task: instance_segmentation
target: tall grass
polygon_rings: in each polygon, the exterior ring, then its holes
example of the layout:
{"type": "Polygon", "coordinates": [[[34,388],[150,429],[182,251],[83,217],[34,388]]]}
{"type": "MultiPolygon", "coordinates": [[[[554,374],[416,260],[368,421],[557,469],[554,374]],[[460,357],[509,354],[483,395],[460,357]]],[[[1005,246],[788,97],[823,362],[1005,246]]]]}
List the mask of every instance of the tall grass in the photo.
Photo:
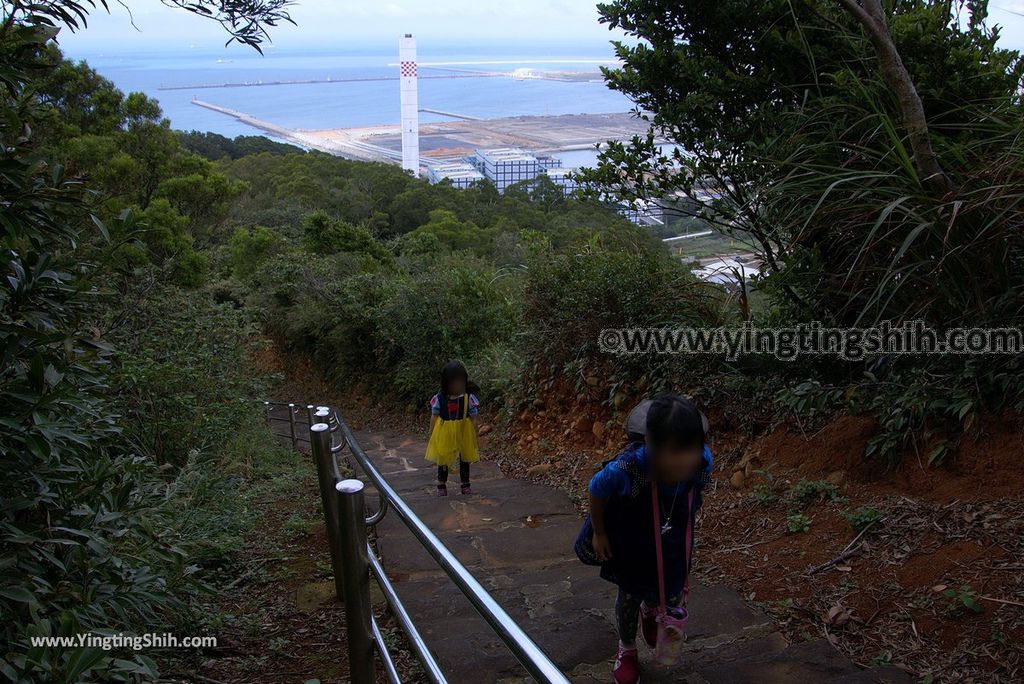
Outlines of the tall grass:
{"type": "MultiPolygon", "coordinates": [[[[779,271],[765,280],[764,287],[788,302],[789,316],[802,320],[820,320],[839,325],[867,327],[886,321],[922,320],[938,330],[959,327],[1024,328],[1024,128],[1017,104],[952,108],[932,122],[936,148],[959,189],[947,197],[936,197],[919,178],[897,123],[870,89],[864,88],[860,100],[834,99],[818,109],[793,115],[791,135],[775,148],[780,154],[770,165],[774,171],[756,193],[766,230],[783,237],[779,271]]],[[[999,410],[1024,396],[1019,361],[1010,356],[938,356],[894,357],[885,355],[868,360],[846,394],[850,408],[877,415],[881,427],[868,452],[896,462],[905,450],[928,448],[930,461],[941,462],[952,453],[961,434],[976,424],[979,413],[999,410]]],[[[836,368],[831,379],[841,379],[848,370],[836,368]]]]}
{"type": "Polygon", "coordinates": [[[1024,276],[1021,266],[1024,249],[1024,143],[1019,108],[1009,105],[991,111],[978,108],[956,111],[957,124],[944,127],[941,120],[935,122],[937,146],[960,191],[939,199],[928,192],[912,163],[897,124],[881,106],[869,107],[849,101],[836,101],[812,114],[804,114],[785,146],[786,156],[775,159],[773,177],[758,193],[766,221],[788,237],[783,257],[787,264],[778,277],[799,293],[805,313],[848,325],[870,325],[885,320],[924,320],[935,326],[1015,326],[1022,323],[1024,276]]]}

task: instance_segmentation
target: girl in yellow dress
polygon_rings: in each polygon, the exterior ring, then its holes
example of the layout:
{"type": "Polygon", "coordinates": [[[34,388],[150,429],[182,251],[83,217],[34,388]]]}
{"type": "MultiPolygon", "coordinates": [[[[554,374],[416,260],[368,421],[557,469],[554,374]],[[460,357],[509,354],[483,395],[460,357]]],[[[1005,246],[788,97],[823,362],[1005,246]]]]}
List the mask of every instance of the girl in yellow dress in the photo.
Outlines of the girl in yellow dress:
{"type": "Polygon", "coordinates": [[[459,362],[450,362],[443,367],[441,374],[441,390],[430,399],[431,415],[431,433],[427,448],[426,459],[437,464],[437,496],[447,496],[447,481],[450,468],[458,462],[461,484],[461,494],[466,495],[472,494],[470,483],[470,464],[479,460],[475,419],[478,412],[479,402],[475,393],[479,388],[469,380],[466,368],[459,362]]]}

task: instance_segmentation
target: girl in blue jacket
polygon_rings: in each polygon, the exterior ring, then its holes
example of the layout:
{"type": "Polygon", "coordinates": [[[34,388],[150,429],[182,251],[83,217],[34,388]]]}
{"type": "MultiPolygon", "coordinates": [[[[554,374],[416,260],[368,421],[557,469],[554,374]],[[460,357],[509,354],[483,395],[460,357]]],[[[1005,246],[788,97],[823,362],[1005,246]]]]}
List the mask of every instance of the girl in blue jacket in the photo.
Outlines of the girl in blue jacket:
{"type": "Polygon", "coordinates": [[[702,413],[687,399],[677,395],[662,395],[652,401],[647,412],[645,441],[632,443],[593,477],[589,485],[593,554],[601,564],[601,576],[617,585],[616,615],[619,644],[613,676],[618,684],[636,684],[640,674],[635,641],[639,620],[645,640],[653,647],[657,632],[655,617],[659,591],[651,481],[657,483],[660,529],[665,587],[669,610],[677,609],[684,603],[688,582],[689,560],[692,556],[692,520],[701,504],[701,492],[711,472],[714,459],[706,443],[706,429],[702,413]]]}

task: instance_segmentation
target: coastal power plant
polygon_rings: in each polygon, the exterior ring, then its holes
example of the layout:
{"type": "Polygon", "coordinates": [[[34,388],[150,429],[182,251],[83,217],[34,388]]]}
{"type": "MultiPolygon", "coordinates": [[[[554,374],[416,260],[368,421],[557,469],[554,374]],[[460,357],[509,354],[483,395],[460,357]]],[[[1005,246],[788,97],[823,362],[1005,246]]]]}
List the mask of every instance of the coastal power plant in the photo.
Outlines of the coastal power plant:
{"type": "Polygon", "coordinates": [[[416,41],[412,34],[405,34],[399,41],[400,97],[402,168],[414,175],[419,175],[419,151],[418,90],[416,41]]]}
{"type": "MultiPolygon", "coordinates": [[[[486,79],[504,78],[516,81],[549,80],[581,83],[601,76],[597,71],[549,71],[521,68],[506,72],[490,70],[491,62],[436,62],[419,65],[416,38],[409,32],[399,38],[399,53],[398,72],[345,73],[312,79],[223,82],[183,86],[175,85],[160,89],[202,88],[223,90],[225,94],[236,88],[335,85],[344,91],[377,81],[399,81],[399,121],[385,123],[321,129],[296,128],[193,96],[192,104],[233,118],[247,126],[306,149],[317,150],[355,160],[397,164],[418,178],[424,168],[431,183],[448,182],[457,187],[469,187],[487,178],[501,191],[518,182],[529,182],[543,174],[568,194],[576,190],[571,168],[562,168],[559,153],[589,151],[610,140],[625,141],[648,132],[647,123],[630,112],[590,114],[525,115],[519,114],[486,119],[444,101],[433,107],[420,107],[418,92],[419,69],[425,70],[425,79],[486,79]],[[422,140],[419,116],[422,111],[431,115],[423,125],[422,140]],[[470,68],[477,64],[485,69],[470,68]]],[[[514,89],[518,92],[531,87],[522,84],[514,89]]]]}

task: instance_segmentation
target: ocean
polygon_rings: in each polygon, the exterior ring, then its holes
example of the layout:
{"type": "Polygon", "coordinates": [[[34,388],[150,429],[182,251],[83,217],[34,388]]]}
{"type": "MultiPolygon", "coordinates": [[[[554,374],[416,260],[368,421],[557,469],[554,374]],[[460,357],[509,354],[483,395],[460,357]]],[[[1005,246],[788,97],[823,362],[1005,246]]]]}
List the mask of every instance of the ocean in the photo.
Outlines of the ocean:
{"type": "MultiPolygon", "coordinates": [[[[140,91],[159,101],[164,114],[175,129],[209,131],[228,136],[264,134],[230,117],[191,104],[194,96],[292,129],[326,129],[399,123],[398,80],[340,82],[344,79],[397,76],[397,45],[390,47],[340,51],[279,51],[271,47],[267,54],[197,50],[175,53],[130,54],[104,53],[67,55],[73,59],[86,59],[91,66],[126,92],[140,91]],[[234,87],[195,87],[221,84],[330,79],[335,82],[234,87]],[[169,85],[186,89],[161,90],[169,85]]],[[[518,68],[545,71],[597,71],[598,63],[609,61],[610,49],[563,51],[546,48],[448,49],[438,52],[419,46],[420,106],[481,118],[578,113],[628,112],[633,104],[623,95],[607,88],[601,79],[574,82],[486,77],[432,79],[423,77],[444,75],[441,65],[449,69],[510,72],[518,68]]],[[[421,113],[421,122],[444,121],[444,116],[421,113]]]]}

